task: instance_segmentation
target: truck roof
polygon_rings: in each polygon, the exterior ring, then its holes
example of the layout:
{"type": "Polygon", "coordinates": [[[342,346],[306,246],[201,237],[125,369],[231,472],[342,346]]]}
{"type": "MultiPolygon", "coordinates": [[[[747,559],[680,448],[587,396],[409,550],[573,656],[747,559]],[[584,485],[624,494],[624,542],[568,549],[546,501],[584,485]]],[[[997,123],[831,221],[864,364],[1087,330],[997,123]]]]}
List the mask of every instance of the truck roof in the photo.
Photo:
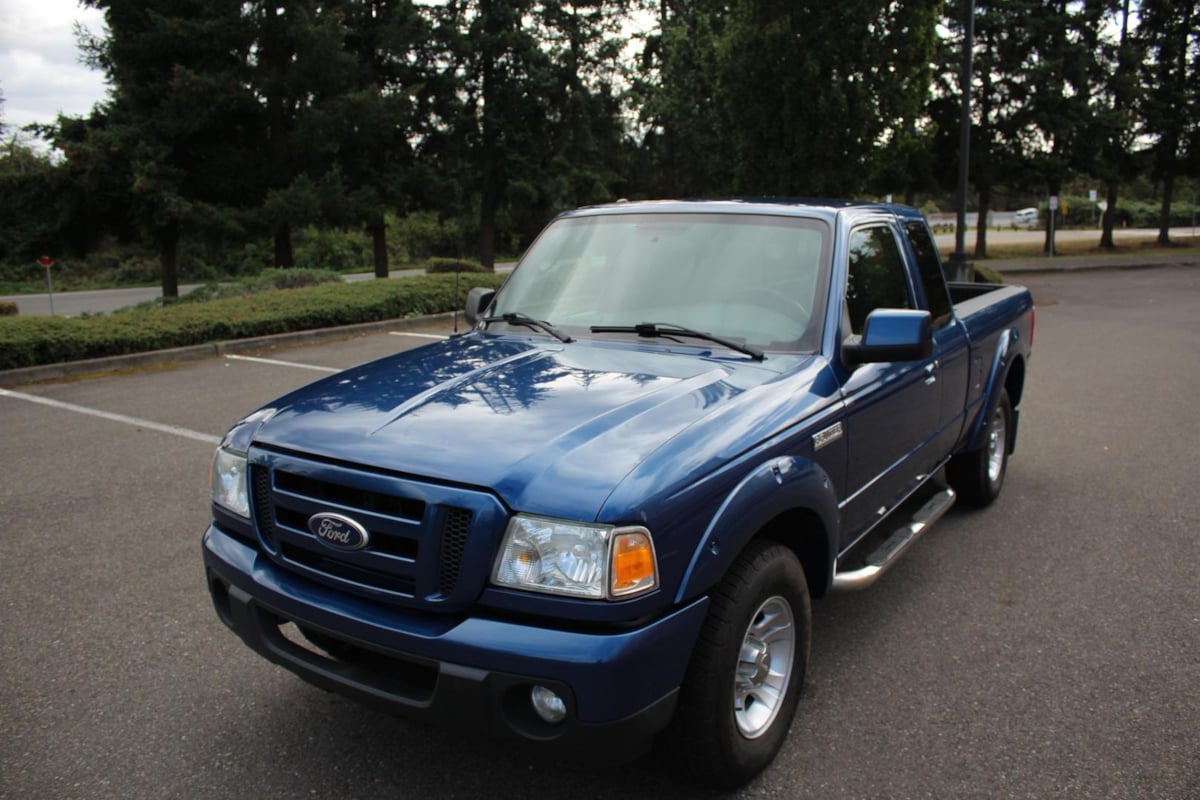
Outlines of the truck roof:
{"type": "Polygon", "coordinates": [[[732,198],[705,200],[679,200],[617,201],[613,203],[585,207],[560,214],[559,218],[634,213],[701,213],[762,214],[780,216],[797,216],[821,218],[831,222],[840,213],[851,212],[853,216],[884,213],[907,219],[923,219],[921,212],[909,206],[868,201],[858,201],[815,198],[732,198]]]}

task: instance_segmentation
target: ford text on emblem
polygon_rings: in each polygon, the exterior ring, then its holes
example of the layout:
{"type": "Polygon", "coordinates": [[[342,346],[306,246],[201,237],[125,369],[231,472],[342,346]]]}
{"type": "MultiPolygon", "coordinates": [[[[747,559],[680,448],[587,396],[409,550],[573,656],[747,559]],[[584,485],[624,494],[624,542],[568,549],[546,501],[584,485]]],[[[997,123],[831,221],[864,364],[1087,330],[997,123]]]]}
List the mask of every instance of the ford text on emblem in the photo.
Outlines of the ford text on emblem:
{"type": "Polygon", "coordinates": [[[359,522],[341,515],[332,513],[317,513],[308,519],[308,528],[320,541],[333,548],[343,550],[360,550],[369,543],[369,533],[359,522]]]}

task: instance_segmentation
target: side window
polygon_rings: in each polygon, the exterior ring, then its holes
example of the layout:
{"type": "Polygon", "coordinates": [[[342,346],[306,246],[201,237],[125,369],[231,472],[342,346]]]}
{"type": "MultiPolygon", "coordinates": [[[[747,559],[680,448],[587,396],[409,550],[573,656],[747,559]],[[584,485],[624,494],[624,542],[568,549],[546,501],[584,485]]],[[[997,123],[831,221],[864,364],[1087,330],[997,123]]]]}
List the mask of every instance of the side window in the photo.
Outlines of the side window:
{"type": "Polygon", "coordinates": [[[951,304],[944,275],[935,244],[926,226],[919,222],[909,222],[904,226],[916,257],[918,269],[931,314],[933,327],[939,328],[948,324],[951,318],[951,304]]]}
{"type": "Polygon", "coordinates": [[[902,258],[889,226],[879,225],[856,230],[851,233],[849,244],[849,277],[846,292],[846,304],[852,333],[861,335],[868,314],[877,308],[912,308],[902,258]]]}

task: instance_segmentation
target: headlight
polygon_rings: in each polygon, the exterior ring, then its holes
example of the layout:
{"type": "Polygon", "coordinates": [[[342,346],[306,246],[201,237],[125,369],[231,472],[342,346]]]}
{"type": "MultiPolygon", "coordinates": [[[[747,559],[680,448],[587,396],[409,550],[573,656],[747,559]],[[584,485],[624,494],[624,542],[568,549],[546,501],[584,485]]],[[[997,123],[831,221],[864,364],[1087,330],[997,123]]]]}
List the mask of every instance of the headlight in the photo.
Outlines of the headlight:
{"type": "Polygon", "coordinates": [[[219,447],[214,457],[211,476],[211,493],[213,502],[239,516],[249,519],[250,513],[247,486],[247,462],[245,456],[219,447]]]}
{"type": "Polygon", "coordinates": [[[654,589],[658,584],[656,560],[649,531],[639,527],[618,528],[519,515],[510,521],[493,570],[492,581],[497,585],[532,591],[595,599],[628,597],[654,589]]]}

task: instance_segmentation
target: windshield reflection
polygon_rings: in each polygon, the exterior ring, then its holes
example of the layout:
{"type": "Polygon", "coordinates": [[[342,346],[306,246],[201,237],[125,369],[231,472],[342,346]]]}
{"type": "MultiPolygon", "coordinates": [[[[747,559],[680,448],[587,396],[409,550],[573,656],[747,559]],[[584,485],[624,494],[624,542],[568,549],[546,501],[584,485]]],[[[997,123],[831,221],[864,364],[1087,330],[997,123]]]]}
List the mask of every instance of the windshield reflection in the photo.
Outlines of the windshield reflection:
{"type": "Polygon", "coordinates": [[[591,335],[591,326],[631,326],[650,321],[666,322],[732,339],[760,349],[794,352],[814,352],[819,344],[830,261],[830,231],[823,221],[798,217],[743,214],[642,213],[569,217],[555,222],[537,239],[497,298],[494,314],[519,313],[550,322],[574,336],[591,335]]]}

